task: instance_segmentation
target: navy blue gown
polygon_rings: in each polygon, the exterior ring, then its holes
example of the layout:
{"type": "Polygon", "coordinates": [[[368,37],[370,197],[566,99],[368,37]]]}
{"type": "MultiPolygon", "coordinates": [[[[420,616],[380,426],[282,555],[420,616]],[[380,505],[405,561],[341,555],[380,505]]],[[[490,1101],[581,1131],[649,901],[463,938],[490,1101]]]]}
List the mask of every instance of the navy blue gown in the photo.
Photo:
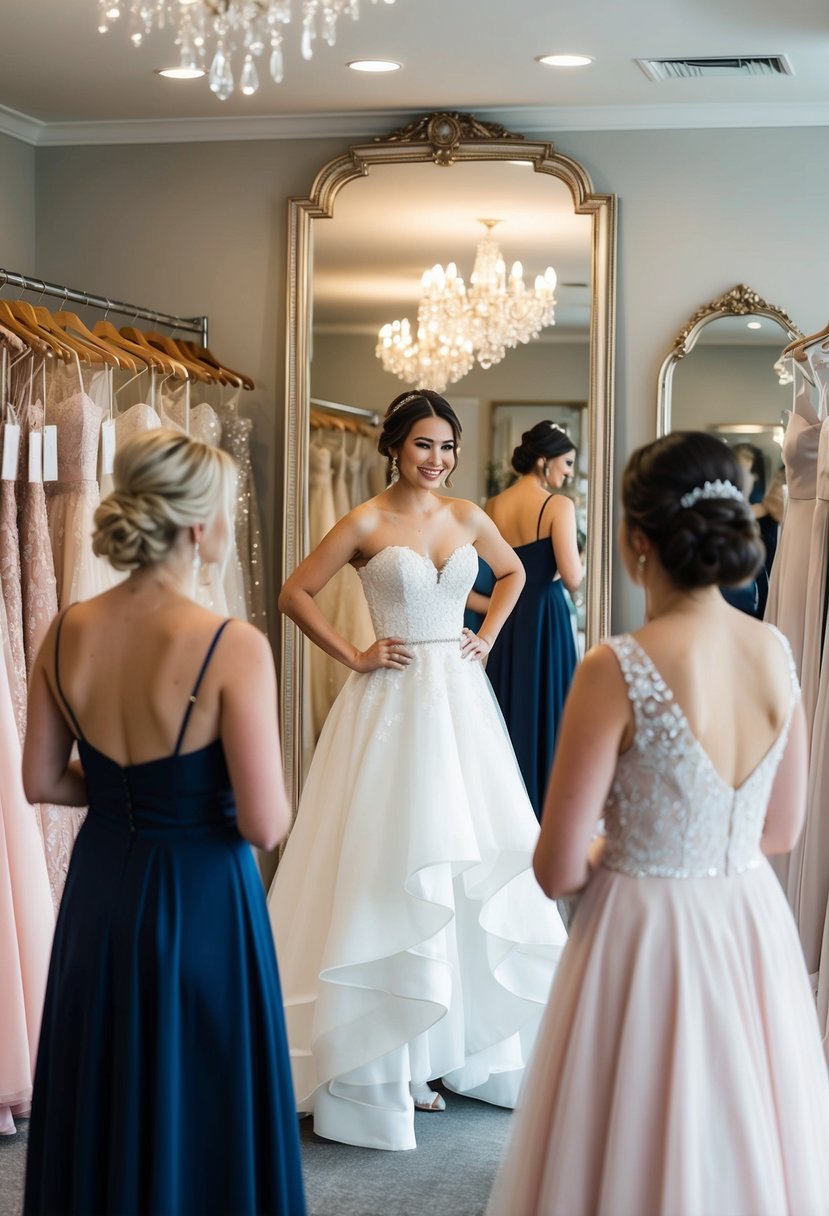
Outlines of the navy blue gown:
{"type": "Polygon", "coordinates": [[[55,933],[33,1092],[24,1211],[29,1216],[139,1216],[303,1216],[305,1211],[297,1122],[275,954],[262,886],[253,853],[236,828],[234,799],[220,739],[192,753],[179,752],[192,706],[221,628],[201,668],[173,755],[121,767],[86,741],[57,681],[58,689],[77,732],[91,806],[74,848],[55,933]]]}
{"type": "MultiPolygon", "coordinates": [[[[570,611],[561,580],[555,578],[557,570],[552,544],[548,537],[514,548],[526,571],[526,582],[516,605],[499,634],[488,660],[486,669],[504,717],[531,803],[540,821],[564,702],[577,664],[577,653],[570,611]]],[[[537,532],[549,497],[542,505],[537,532]]]]}

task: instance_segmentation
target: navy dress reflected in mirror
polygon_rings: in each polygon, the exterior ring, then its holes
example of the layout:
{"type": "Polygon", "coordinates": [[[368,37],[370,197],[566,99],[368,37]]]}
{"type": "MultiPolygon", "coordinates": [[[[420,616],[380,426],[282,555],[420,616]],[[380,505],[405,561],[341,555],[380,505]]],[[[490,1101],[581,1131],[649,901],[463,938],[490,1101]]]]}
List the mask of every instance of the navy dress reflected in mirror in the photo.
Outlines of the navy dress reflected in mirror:
{"type": "Polygon", "coordinates": [[[89,794],[89,812],[74,847],[55,933],[34,1084],[24,1212],[30,1216],[305,1216],[297,1120],[276,959],[262,885],[253,851],[237,830],[234,797],[220,738],[193,753],[180,751],[193,703],[224,624],[214,638],[190,698],[174,752],[148,762],[122,766],[88,742],[60,686],[60,619],[56,642],[56,686],[75,731],[89,794]]]}
{"type": "Polygon", "coordinates": [[[577,652],[568,597],[557,571],[555,555],[549,534],[542,538],[540,532],[545,509],[553,495],[545,500],[539,514],[536,540],[514,548],[525,569],[526,582],[515,608],[506,621],[487,661],[486,670],[503,714],[523,778],[536,815],[540,820],[563,707],[577,665],[577,652]]]}

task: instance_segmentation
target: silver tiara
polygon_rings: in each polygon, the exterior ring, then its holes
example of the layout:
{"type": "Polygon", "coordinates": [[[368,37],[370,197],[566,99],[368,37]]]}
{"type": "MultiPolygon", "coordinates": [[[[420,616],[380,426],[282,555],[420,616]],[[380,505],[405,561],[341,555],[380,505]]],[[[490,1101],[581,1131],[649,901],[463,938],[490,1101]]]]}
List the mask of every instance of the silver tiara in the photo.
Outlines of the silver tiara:
{"type": "Polygon", "coordinates": [[[745,496],[735,485],[728,480],[717,479],[713,481],[705,481],[704,486],[698,486],[681,496],[680,503],[683,508],[690,508],[698,501],[702,499],[732,499],[743,502],[745,496]]]}
{"type": "Polygon", "coordinates": [[[385,416],[390,417],[402,407],[408,404],[412,401],[422,397],[423,395],[422,391],[416,391],[410,393],[397,402],[392,409],[385,416]]]}
{"type": "Polygon", "coordinates": [[[569,439],[569,435],[566,429],[554,422],[550,421],[549,424],[550,428],[557,431],[569,439]]]}

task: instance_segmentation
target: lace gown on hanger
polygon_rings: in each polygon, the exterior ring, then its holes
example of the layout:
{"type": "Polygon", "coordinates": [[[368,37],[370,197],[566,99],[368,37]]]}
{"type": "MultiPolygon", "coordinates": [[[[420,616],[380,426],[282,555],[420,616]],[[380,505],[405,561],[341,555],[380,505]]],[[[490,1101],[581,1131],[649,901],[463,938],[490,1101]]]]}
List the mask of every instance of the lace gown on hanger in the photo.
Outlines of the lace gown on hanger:
{"type": "Polygon", "coordinates": [[[100,428],[105,414],[104,408],[86,393],[79,366],[57,368],[50,379],[45,422],[57,424],[58,481],[45,483],[50,537],[57,581],[58,605],[61,610],[76,601],[90,598],[115,586],[120,578],[107,561],[93,553],[91,542],[94,514],[100,501],[97,467],[100,428]]]}
{"type": "Polygon", "coordinates": [[[530,868],[538,830],[495,700],[480,664],[460,659],[460,641],[464,604],[478,567],[475,549],[464,544],[438,570],[426,556],[400,545],[383,549],[362,568],[361,578],[378,636],[404,636],[416,657],[408,669],[352,673],[329,716],[316,749],[293,830],[268,898],[280,962],[298,1109],[313,1112],[316,1134],[347,1143],[387,1149],[415,1148],[413,1104],[408,1087],[442,1075],[448,1088],[504,1106],[513,1106],[566,933],[554,905],[543,897],[530,868]]]}
{"type": "Polygon", "coordinates": [[[493,1190],[487,1216],[825,1216],[829,1209],[829,1083],[816,1029],[814,1005],[792,916],[759,844],[770,793],[785,745],[798,690],[793,665],[789,711],[779,736],[752,774],[735,790],[719,776],[649,657],[630,635],[610,640],[626,682],[637,728],[632,747],[619,758],[605,813],[606,851],[577,908],[513,1127],[504,1165],[493,1190]]]}

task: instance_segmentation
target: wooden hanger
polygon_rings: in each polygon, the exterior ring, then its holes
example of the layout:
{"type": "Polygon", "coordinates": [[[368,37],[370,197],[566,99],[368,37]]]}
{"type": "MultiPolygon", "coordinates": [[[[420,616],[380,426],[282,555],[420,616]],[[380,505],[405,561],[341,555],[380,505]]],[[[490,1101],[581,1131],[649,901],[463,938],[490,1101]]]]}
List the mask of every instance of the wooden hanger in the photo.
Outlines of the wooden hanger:
{"type": "Polygon", "coordinates": [[[64,360],[69,360],[72,356],[71,347],[47,331],[43,330],[34,312],[32,305],[22,300],[3,301],[3,313],[7,318],[11,318],[27,331],[29,336],[17,330],[18,336],[22,337],[32,345],[32,338],[38,339],[45,344],[49,351],[64,360]]]}
{"type": "Polygon", "coordinates": [[[53,321],[64,331],[70,330],[91,347],[100,350],[106,362],[137,375],[141,369],[139,361],[127,353],[121,348],[116,347],[102,338],[94,334],[74,312],[62,310],[51,314],[53,321]]]}
{"type": "Polygon", "coordinates": [[[21,323],[11,310],[8,300],[0,300],[0,323],[24,342],[31,349],[40,355],[59,353],[61,358],[68,357],[63,350],[59,352],[55,350],[55,346],[48,340],[46,336],[35,333],[27,326],[21,323]]]}
{"type": "Polygon", "coordinates": [[[97,345],[88,343],[67,332],[57,324],[48,309],[43,306],[34,306],[34,313],[42,330],[52,334],[61,342],[86,362],[113,365],[117,365],[117,361],[109,354],[100,349],[97,345]]]}
{"type": "Polygon", "coordinates": [[[164,360],[167,365],[164,370],[182,380],[193,378],[189,369],[181,360],[170,355],[149,341],[146,334],[135,326],[122,326],[120,332],[123,338],[129,341],[139,348],[164,360]]]}
{"type": "Polygon", "coordinates": [[[191,377],[203,383],[214,383],[218,381],[225,383],[217,373],[216,369],[211,368],[182,351],[178,343],[170,337],[155,331],[144,333],[145,339],[157,349],[161,350],[183,363],[190,373],[191,377]]]}
{"type": "Polygon", "coordinates": [[[242,387],[247,390],[252,390],[256,387],[254,381],[248,376],[243,373],[232,370],[217,360],[209,349],[191,340],[177,339],[179,346],[204,363],[211,367],[218,369],[227,378],[227,382],[237,387],[242,387]]]}
{"type": "Polygon", "coordinates": [[[823,329],[811,335],[801,338],[796,339],[787,346],[784,350],[781,357],[792,356],[799,362],[805,362],[807,359],[806,351],[809,347],[826,338],[829,338],[829,322],[823,329]]]}
{"type": "Polygon", "coordinates": [[[185,369],[182,365],[145,343],[141,344],[133,342],[120,333],[111,322],[103,320],[96,323],[93,328],[93,333],[108,340],[114,345],[125,350],[143,363],[178,379],[184,380],[189,378],[185,369]]]}

